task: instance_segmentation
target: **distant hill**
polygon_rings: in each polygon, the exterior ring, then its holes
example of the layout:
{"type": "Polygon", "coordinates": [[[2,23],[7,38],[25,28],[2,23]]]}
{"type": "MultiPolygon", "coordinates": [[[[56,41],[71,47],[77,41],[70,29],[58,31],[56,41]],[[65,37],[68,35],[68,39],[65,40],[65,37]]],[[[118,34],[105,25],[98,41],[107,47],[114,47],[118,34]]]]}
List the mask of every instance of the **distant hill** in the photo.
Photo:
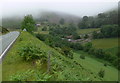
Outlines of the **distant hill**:
{"type": "MultiPolygon", "coordinates": [[[[73,15],[70,15],[65,13],[57,12],[52,12],[46,11],[44,12],[40,12],[39,15],[34,15],[33,13],[33,16],[37,24],[38,23],[43,21],[47,21],[51,23],[57,23],[58,24],[61,19],[64,19],[65,21],[65,23],[71,23],[72,22],[76,24],[79,22],[80,19],[81,18],[73,15]]],[[[2,26],[9,29],[19,29],[23,18],[23,16],[19,16],[15,15],[16,16],[8,17],[3,17],[2,20],[2,26]]]]}
{"type": "Polygon", "coordinates": [[[22,18],[18,16],[17,17],[15,16],[11,17],[6,17],[2,18],[2,26],[6,28],[11,30],[18,29],[20,28],[22,20],[22,18]]]}
{"type": "Polygon", "coordinates": [[[64,19],[65,23],[71,23],[72,22],[76,24],[80,21],[81,18],[80,17],[68,14],[59,12],[52,12],[47,11],[40,13],[40,17],[37,17],[36,20],[39,21],[47,21],[53,23],[57,23],[58,24],[61,19],[64,19]]]}

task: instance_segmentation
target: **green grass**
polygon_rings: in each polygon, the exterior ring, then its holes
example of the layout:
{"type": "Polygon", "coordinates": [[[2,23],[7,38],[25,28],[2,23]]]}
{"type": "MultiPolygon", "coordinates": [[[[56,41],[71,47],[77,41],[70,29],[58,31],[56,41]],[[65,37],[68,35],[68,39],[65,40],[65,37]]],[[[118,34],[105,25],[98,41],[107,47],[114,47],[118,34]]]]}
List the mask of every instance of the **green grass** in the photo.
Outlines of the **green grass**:
{"type": "MultiPolygon", "coordinates": [[[[109,67],[109,65],[106,69],[103,65],[104,64],[94,59],[88,57],[87,56],[85,60],[81,60],[78,56],[85,53],[74,53],[74,59],[70,59],[65,57],[65,56],[60,54],[59,52],[45,44],[45,43],[36,38],[27,32],[21,32],[21,34],[13,46],[7,54],[3,61],[2,67],[2,74],[3,72],[2,79],[4,81],[8,81],[10,80],[10,76],[14,74],[19,71],[20,72],[21,70],[21,72],[25,71],[29,69],[35,69],[34,65],[29,62],[23,61],[23,60],[19,55],[18,53],[20,48],[21,47],[31,42],[36,45],[42,48],[40,49],[46,52],[51,51],[53,52],[51,59],[51,63],[54,63],[60,67],[62,69],[58,69],[55,74],[52,74],[52,78],[50,80],[58,81],[63,81],[67,80],[72,81],[70,80],[74,81],[78,80],[87,81],[91,80],[95,81],[108,80],[113,80],[111,81],[117,80],[116,74],[117,70],[112,67],[109,67]],[[100,69],[101,68],[105,68],[107,73],[105,79],[100,79],[102,78],[98,77],[97,73],[100,69]],[[74,64],[76,63],[73,61],[75,61],[79,64],[74,64]],[[116,75],[113,77],[111,76],[116,75]],[[22,40],[22,41],[19,40],[23,39],[22,40]]],[[[46,72],[45,68],[42,67],[41,72],[46,72]]],[[[31,79],[30,82],[32,79],[31,77],[31,79]]]]}
{"type": "MultiPolygon", "coordinates": [[[[100,48],[105,50],[109,52],[114,55],[115,55],[118,49],[118,38],[106,38],[102,39],[98,39],[92,40],[92,43],[95,48],[100,48]]],[[[119,39],[120,39],[120,38],[119,37],[119,39]]]]}
{"type": "Polygon", "coordinates": [[[104,64],[97,60],[95,59],[97,58],[91,58],[90,55],[82,51],[78,51],[80,52],[76,52],[74,56],[74,58],[77,62],[82,63],[81,65],[85,68],[90,70],[91,72],[95,72],[97,74],[100,69],[104,69],[105,71],[105,75],[104,80],[110,81],[114,80],[118,80],[118,70],[113,67],[109,66],[105,67],[104,64]],[[86,56],[85,59],[80,59],[80,57],[78,56],[82,55],[86,56]]]}
{"type": "Polygon", "coordinates": [[[99,28],[92,28],[88,29],[78,29],[77,32],[79,34],[86,34],[90,33],[94,31],[99,31],[101,29],[99,28]]]}
{"type": "Polygon", "coordinates": [[[119,46],[118,45],[118,38],[107,38],[103,39],[98,39],[92,40],[93,46],[96,48],[106,48],[104,49],[108,48],[111,48],[119,46]]]}

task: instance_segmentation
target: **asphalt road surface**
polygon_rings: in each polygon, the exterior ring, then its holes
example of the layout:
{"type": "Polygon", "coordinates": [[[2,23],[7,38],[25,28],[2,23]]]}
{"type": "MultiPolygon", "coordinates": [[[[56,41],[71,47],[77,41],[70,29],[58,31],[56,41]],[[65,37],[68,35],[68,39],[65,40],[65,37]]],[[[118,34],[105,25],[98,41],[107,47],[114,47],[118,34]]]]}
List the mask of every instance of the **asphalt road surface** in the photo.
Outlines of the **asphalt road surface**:
{"type": "Polygon", "coordinates": [[[20,33],[17,31],[12,31],[14,32],[10,32],[4,35],[1,35],[0,38],[0,55],[4,52],[9,45],[18,37],[20,33]]]}

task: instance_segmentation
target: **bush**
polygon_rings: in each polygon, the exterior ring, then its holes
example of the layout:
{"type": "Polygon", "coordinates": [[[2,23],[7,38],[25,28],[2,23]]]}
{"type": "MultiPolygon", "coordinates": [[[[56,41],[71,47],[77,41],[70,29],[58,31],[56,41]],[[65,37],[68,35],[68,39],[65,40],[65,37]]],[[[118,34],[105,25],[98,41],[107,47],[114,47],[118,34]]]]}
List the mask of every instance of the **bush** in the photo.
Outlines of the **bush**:
{"type": "Polygon", "coordinates": [[[89,48],[92,48],[92,43],[88,42],[89,43],[86,43],[83,50],[86,52],[87,52],[91,49],[89,48]]]}
{"type": "Polygon", "coordinates": [[[6,33],[10,31],[7,29],[2,27],[2,33],[6,33]]]}
{"type": "Polygon", "coordinates": [[[95,56],[99,58],[104,58],[105,52],[101,49],[96,49],[95,52],[95,56]]]}
{"type": "Polygon", "coordinates": [[[72,48],[75,50],[82,50],[83,48],[83,46],[79,43],[71,43],[70,46],[72,48]]]}
{"type": "Polygon", "coordinates": [[[42,30],[43,31],[47,31],[47,27],[43,27],[42,30]]]}
{"type": "Polygon", "coordinates": [[[19,54],[23,59],[27,61],[31,61],[37,59],[39,59],[46,60],[47,56],[46,58],[46,53],[44,52],[38,47],[30,43],[31,44],[28,44],[20,48],[19,54]]]}
{"type": "Polygon", "coordinates": [[[41,40],[44,41],[45,41],[47,35],[41,34],[36,34],[36,37],[41,40]]]}
{"type": "Polygon", "coordinates": [[[69,57],[69,58],[73,59],[73,54],[72,50],[68,47],[62,47],[61,49],[65,56],[69,57]]]}
{"type": "Polygon", "coordinates": [[[104,77],[105,73],[106,72],[102,69],[98,72],[98,76],[102,78],[104,77]]]}
{"type": "Polygon", "coordinates": [[[96,48],[90,48],[88,52],[89,54],[93,54],[94,56],[95,51],[94,53],[95,49],[96,48]]]}
{"type": "Polygon", "coordinates": [[[107,66],[107,63],[104,63],[104,66],[107,66]]]}
{"type": "Polygon", "coordinates": [[[80,56],[81,59],[85,59],[85,56],[83,55],[80,56]]]}

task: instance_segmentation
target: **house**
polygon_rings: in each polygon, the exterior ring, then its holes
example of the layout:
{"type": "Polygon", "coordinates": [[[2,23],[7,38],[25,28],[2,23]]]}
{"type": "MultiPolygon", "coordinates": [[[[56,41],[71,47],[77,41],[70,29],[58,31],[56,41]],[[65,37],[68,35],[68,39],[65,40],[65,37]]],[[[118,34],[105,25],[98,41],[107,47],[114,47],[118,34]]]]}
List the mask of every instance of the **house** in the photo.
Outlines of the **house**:
{"type": "Polygon", "coordinates": [[[40,27],[42,25],[39,23],[35,25],[38,27],[40,27]]]}

